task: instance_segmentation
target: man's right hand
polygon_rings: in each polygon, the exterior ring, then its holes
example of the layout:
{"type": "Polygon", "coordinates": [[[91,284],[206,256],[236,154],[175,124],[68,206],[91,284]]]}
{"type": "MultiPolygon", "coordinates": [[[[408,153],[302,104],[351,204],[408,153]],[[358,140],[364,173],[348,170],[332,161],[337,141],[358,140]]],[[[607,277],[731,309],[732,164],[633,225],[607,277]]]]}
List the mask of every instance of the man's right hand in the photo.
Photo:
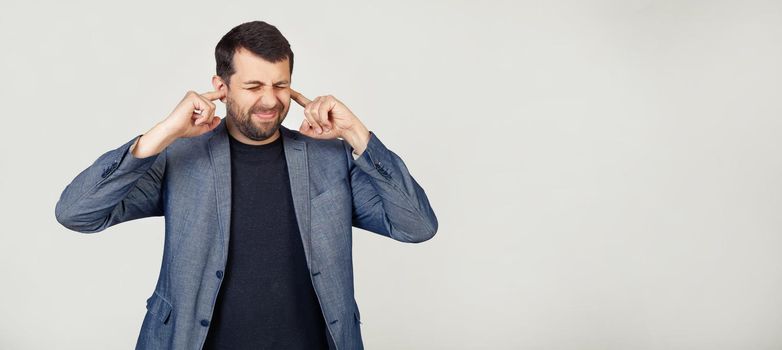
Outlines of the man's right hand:
{"type": "Polygon", "coordinates": [[[224,97],[224,93],[219,91],[213,91],[200,94],[193,91],[188,91],[184,97],[165,120],[161,124],[176,138],[188,138],[198,136],[212,130],[221,122],[221,118],[214,115],[215,109],[215,105],[212,101],[219,99],[224,97]]]}
{"type": "Polygon", "coordinates": [[[165,120],[161,121],[141,137],[131,146],[130,151],[135,158],[145,158],[159,153],[178,138],[187,138],[199,136],[216,128],[220,123],[222,119],[214,114],[216,106],[212,101],[225,97],[224,93],[220,91],[213,91],[200,94],[189,90],[184,97],[165,120]]]}

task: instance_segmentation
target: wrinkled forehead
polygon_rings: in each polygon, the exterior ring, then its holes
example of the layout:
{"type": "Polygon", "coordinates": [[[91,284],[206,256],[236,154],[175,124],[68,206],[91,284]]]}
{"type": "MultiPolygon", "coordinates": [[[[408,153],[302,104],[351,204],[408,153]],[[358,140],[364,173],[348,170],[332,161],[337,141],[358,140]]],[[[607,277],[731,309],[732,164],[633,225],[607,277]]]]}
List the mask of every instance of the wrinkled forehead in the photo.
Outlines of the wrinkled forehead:
{"type": "Polygon", "coordinates": [[[288,82],[290,79],[290,69],[288,59],[278,62],[270,62],[244,49],[240,49],[233,56],[234,74],[231,78],[232,84],[243,85],[248,82],[254,82],[257,86],[260,82],[264,85],[274,85],[283,82],[288,82]]]}

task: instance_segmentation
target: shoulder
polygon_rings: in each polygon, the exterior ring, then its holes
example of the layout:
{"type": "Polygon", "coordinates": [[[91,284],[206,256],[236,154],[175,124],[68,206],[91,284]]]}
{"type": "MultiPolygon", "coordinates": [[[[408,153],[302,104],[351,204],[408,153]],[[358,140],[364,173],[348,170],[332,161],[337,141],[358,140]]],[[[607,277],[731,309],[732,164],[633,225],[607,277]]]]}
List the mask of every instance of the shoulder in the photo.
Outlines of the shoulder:
{"type": "Polygon", "coordinates": [[[344,157],[346,150],[346,141],[338,138],[332,139],[317,139],[305,135],[296,130],[289,129],[283,126],[280,127],[282,137],[283,136],[287,140],[294,140],[294,142],[300,142],[306,145],[308,152],[315,152],[323,155],[344,157]]]}
{"type": "Polygon", "coordinates": [[[307,136],[297,131],[284,128],[281,135],[285,137],[283,142],[290,142],[297,143],[304,148],[306,148],[307,160],[310,173],[325,182],[333,183],[337,179],[341,179],[349,176],[349,168],[350,164],[348,159],[350,151],[346,141],[337,138],[333,139],[318,139],[307,136]]]}

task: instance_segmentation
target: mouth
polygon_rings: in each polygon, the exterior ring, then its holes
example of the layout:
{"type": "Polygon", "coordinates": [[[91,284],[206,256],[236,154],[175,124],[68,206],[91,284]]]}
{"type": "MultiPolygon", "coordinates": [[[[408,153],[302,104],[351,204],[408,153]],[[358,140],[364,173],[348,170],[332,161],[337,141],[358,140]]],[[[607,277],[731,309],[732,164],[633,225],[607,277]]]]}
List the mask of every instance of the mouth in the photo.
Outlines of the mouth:
{"type": "Polygon", "coordinates": [[[268,120],[272,120],[276,117],[277,113],[276,111],[270,111],[272,112],[262,113],[253,113],[252,116],[261,120],[265,120],[264,121],[268,120]]]}

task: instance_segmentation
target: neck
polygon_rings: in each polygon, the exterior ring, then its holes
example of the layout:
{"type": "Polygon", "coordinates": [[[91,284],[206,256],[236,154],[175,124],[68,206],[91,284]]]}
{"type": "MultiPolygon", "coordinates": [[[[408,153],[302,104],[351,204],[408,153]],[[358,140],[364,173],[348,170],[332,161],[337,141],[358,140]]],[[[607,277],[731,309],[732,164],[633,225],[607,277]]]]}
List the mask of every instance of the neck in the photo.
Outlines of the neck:
{"type": "Polygon", "coordinates": [[[247,137],[243,134],[241,132],[232,121],[232,118],[225,117],[225,120],[227,129],[230,135],[237,140],[245,144],[254,145],[261,145],[268,144],[274,141],[279,138],[281,132],[279,127],[273,135],[268,138],[264,140],[259,141],[253,140],[247,137]]]}

